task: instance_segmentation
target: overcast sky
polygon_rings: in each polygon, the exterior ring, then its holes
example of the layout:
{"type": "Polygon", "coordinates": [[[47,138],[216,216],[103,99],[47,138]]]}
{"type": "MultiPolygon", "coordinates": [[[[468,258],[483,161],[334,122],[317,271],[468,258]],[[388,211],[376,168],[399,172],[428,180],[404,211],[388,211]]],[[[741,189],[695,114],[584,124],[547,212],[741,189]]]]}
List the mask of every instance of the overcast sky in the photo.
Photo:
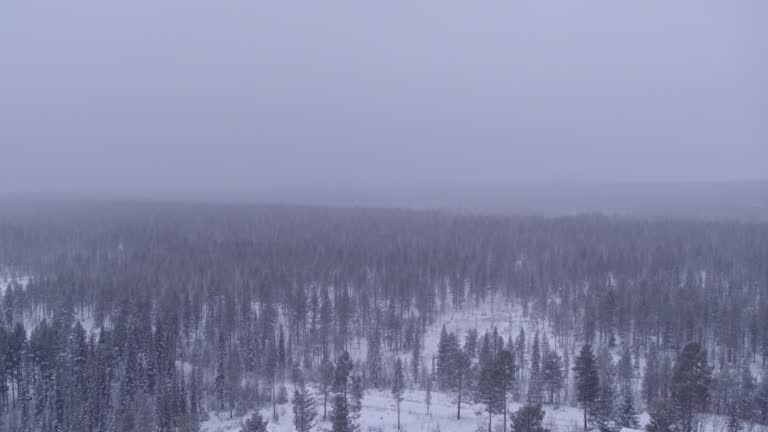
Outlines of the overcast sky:
{"type": "Polygon", "coordinates": [[[517,1],[388,0],[384,1],[126,0],[4,0],[0,9],[0,194],[171,195],[240,194],[271,186],[463,184],[585,180],[658,181],[757,179],[768,175],[768,1],[723,1],[517,1]]]}

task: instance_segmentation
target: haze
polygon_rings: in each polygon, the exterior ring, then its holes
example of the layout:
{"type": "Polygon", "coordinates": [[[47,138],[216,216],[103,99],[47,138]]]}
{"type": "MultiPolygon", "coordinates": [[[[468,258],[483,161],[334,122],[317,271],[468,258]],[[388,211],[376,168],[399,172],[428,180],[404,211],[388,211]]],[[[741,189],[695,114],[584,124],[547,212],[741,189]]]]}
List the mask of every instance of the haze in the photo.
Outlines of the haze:
{"type": "Polygon", "coordinates": [[[258,191],[371,186],[407,189],[419,185],[501,185],[559,181],[708,181],[765,179],[768,162],[768,4],[764,1],[521,2],[383,1],[284,2],[168,0],[35,2],[14,0],[4,2],[0,16],[0,194],[15,196],[185,197],[253,197],[258,191]]]}

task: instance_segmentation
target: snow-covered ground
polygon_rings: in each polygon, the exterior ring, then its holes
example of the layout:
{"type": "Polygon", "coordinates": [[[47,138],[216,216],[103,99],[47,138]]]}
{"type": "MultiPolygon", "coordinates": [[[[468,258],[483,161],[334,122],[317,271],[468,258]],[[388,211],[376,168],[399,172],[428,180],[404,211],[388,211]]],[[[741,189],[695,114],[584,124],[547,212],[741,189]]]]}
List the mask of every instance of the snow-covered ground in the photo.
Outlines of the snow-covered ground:
{"type": "MultiPolygon", "coordinates": [[[[476,328],[480,335],[495,328],[506,339],[510,334],[514,340],[522,326],[528,338],[532,338],[535,331],[550,338],[551,347],[560,351],[563,347],[557,347],[546,322],[523,316],[521,305],[489,301],[479,305],[469,305],[461,310],[447,313],[426,329],[421,359],[428,364],[436,352],[441,330],[444,324],[449,332],[456,332],[462,343],[468,329],[476,328]]],[[[488,417],[480,404],[462,403],[462,420],[456,420],[456,402],[452,394],[433,391],[430,415],[426,413],[425,392],[418,389],[411,389],[406,392],[401,408],[401,432],[483,432],[488,430],[488,417]]],[[[397,417],[394,402],[389,390],[374,390],[368,389],[364,397],[362,415],[359,421],[362,432],[388,432],[397,430],[397,417]]],[[[546,405],[544,425],[554,432],[583,431],[583,410],[574,407],[546,405]]],[[[202,430],[209,432],[238,432],[248,416],[229,418],[229,412],[212,413],[209,418],[202,426],[202,430]]],[[[292,405],[288,403],[278,406],[278,421],[272,420],[272,406],[262,407],[261,413],[269,422],[268,431],[273,432],[283,432],[294,431],[292,405]]],[[[724,432],[726,423],[723,417],[711,415],[703,416],[699,432],[724,432]]],[[[350,353],[354,359],[364,360],[367,345],[363,339],[358,346],[357,340],[350,345],[350,353]]],[[[332,428],[328,421],[322,421],[322,398],[316,397],[319,419],[314,431],[328,431],[332,428]]],[[[497,432],[502,430],[502,417],[494,414],[493,429],[497,432]]],[[[744,429],[750,432],[768,432],[766,428],[758,425],[744,429]]],[[[641,428],[649,422],[649,414],[643,413],[640,417],[641,428]]],[[[509,409],[512,413],[521,406],[517,403],[509,403],[509,409]]],[[[410,360],[410,354],[400,354],[404,360],[410,360]]],[[[391,355],[385,355],[385,361],[391,361],[391,355]]],[[[293,391],[289,385],[289,395],[293,391]]],[[[330,402],[327,410],[330,414],[330,402]]],[[[633,432],[626,429],[621,432],[633,432]]]]}
{"type": "MultiPolygon", "coordinates": [[[[510,334],[514,340],[522,326],[530,338],[537,330],[543,335],[548,333],[544,322],[522,317],[522,307],[516,304],[488,301],[478,306],[472,305],[458,311],[447,313],[426,329],[422,354],[422,361],[429,363],[437,350],[440,333],[444,324],[449,332],[456,332],[462,343],[467,330],[475,327],[481,336],[486,331],[490,331],[495,327],[506,340],[510,334]]],[[[408,390],[401,406],[401,432],[471,432],[488,430],[488,417],[481,406],[464,402],[461,409],[462,418],[458,421],[456,403],[453,395],[435,391],[432,394],[432,405],[428,416],[426,412],[425,392],[421,390],[408,390]]],[[[368,390],[363,401],[363,411],[359,423],[363,432],[397,431],[397,417],[394,402],[388,390],[368,390]]],[[[562,432],[582,430],[583,413],[580,409],[564,406],[558,407],[546,406],[545,425],[554,431],[562,432]]],[[[229,418],[229,412],[210,413],[210,418],[202,426],[202,431],[215,432],[239,431],[246,417],[229,418]]],[[[273,421],[271,405],[262,409],[262,415],[269,420],[269,432],[285,432],[294,430],[292,409],[289,403],[278,407],[278,422],[273,421]]],[[[364,339],[359,345],[355,341],[351,344],[350,353],[354,359],[365,359],[366,348],[364,339]]],[[[319,421],[315,431],[331,430],[330,423],[319,421]]],[[[494,429],[502,429],[502,416],[494,415],[494,429]]],[[[521,404],[509,403],[510,412],[517,410],[521,404]]],[[[410,354],[402,353],[403,359],[410,360],[410,354]]],[[[319,403],[318,412],[322,418],[322,407],[319,403]]],[[[647,414],[641,418],[644,425],[647,421],[647,414]]],[[[391,360],[387,354],[385,361],[391,360]]]]}
{"type": "MultiPolygon", "coordinates": [[[[430,416],[426,414],[425,392],[419,390],[407,391],[401,406],[401,432],[473,432],[477,430],[487,430],[488,418],[480,405],[462,404],[462,420],[456,420],[456,404],[452,397],[443,393],[433,392],[430,416]]],[[[375,390],[368,390],[363,401],[363,411],[360,420],[361,431],[380,432],[397,431],[397,417],[393,399],[389,391],[375,390]]],[[[544,407],[547,413],[543,422],[553,430],[560,431],[580,430],[583,414],[579,409],[567,407],[544,407]]],[[[224,432],[239,431],[246,417],[229,419],[228,412],[210,413],[210,419],[203,424],[202,430],[209,432],[224,432]]],[[[272,407],[265,407],[261,412],[265,419],[269,419],[269,432],[287,432],[295,430],[293,423],[293,415],[290,403],[278,406],[279,422],[272,421],[272,407]]],[[[315,430],[330,430],[330,422],[319,421],[315,430]]],[[[503,420],[501,416],[494,415],[494,428],[501,428],[503,420]]],[[[510,410],[519,409],[519,404],[511,403],[510,410]]],[[[322,418],[322,405],[317,409],[322,418]]]]}

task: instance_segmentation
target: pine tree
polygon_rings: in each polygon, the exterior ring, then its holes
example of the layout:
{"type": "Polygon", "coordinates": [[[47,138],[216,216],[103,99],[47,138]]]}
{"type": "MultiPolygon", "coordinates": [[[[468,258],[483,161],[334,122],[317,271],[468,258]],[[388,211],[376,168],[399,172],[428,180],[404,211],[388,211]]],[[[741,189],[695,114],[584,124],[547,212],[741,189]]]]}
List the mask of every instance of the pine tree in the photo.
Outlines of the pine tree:
{"type": "Polygon", "coordinates": [[[348,402],[348,384],[350,375],[353,368],[352,360],[347,351],[343,351],[337,360],[334,372],[334,392],[342,394],[346,405],[348,402]]]}
{"type": "Polygon", "coordinates": [[[726,432],[740,432],[742,429],[742,425],[741,421],[739,417],[739,409],[736,404],[732,404],[728,411],[728,416],[726,428],[726,432]]]}
{"type": "Polygon", "coordinates": [[[650,406],[654,405],[658,398],[661,385],[659,377],[660,371],[660,364],[658,355],[658,351],[655,344],[653,344],[650,349],[647,357],[644,375],[643,374],[642,392],[647,405],[650,406]]]}
{"type": "Polygon", "coordinates": [[[471,362],[467,354],[463,352],[463,350],[458,349],[454,353],[452,361],[454,370],[456,387],[455,385],[457,396],[457,419],[461,419],[461,410],[462,398],[467,374],[470,368],[471,362]]]}
{"type": "Polygon", "coordinates": [[[559,400],[559,393],[563,385],[563,372],[561,358],[555,351],[548,351],[544,354],[543,361],[542,374],[541,372],[543,386],[545,390],[549,395],[549,403],[554,403],[554,397],[557,393],[559,400]]]}
{"type": "Polygon", "coordinates": [[[483,336],[480,344],[480,348],[478,354],[478,366],[481,370],[492,362],[493,358],[493,353],[492,351],[490,334],[486,332],[483,336]]]}
{"type": "Polygon", "coordinates": [[[337,360],[334,372],[334,381],[333,385],[334,393],[333,409],[331,416],[332,427],[333,432],[353,432],[353,425],[351,421],[348,399],[349,381],[349,377],[353,367],[351,359],[348,352],[344,351],[337,360]]]}
{"type": "Polygon", "coordinates": [[[531,361],[528,394],[527,400],[528,404],[539,405],[543,402],[543,387],[541,371],[541,358],[539,344],[539,336],[537,332],[534,337],[531,353],[531,361]]]}
{"type": "Polygon", "coordinates": [[[646,428],[647,432],[679,432],[680,430],[677,412],[671,404],[667,401],[657,400],[650,410],[650,421],[646,428]]]}
{"type": "Polygon", "coordinates": [[[226,372],[224,354],[222,349],[219,354],[217,361],[216,374],[214,380],[214,385],[217,404],[217,408],[220,410],[224,410],[227,393],[227,387],[226,372]]]}
{"type": "Polygon", "coordinates": [[[617,422],[620,427],[634,429],[639,428],[639,418],[638,413],[635,407],[631,391],[624,391],[619,409],[618,411],[617,422]]]}
{"type": "Polygon", "coordinates": [[[277,419],[277,397],[276,388],[278,364],[278,352],[275,341],[273,336],[270,335],[267,342],[266,365],[265,375],[270,386],[270,398],[273,408],[273,419],[277,419]]]}
{"type": "Polygon", "coordinates": [[[620,359],[617,365],[617,374],[622,392],[631,391],[634,372],[631,353],[629,347],[625,346],[620,359]]]}
{"type": "Polygon", "coordinates": [[[449,334],[443,325],[438,345],[437,364],[437,377],[440,388],[444,390],[449,390],[455,387],[457,377],[456,372],[456,354],[459,350],[457,341],[455,335],[449,334]]]}
{"type": "Polygon", "coordinates": [[[549,432],[549,430],[543,427],[543,421],[545,413],[540,405],[525,405],[512,415],[511,420],[511,432],[549,432]]]}
{"type": "Polygon", "coordinates": [[[615,384],[615,368],[611,354],[607,347],[603,347],[597,360],[598,365],[599,387],[599,392],[597,400],[592,405],[589,410],[595,424],[601,432],[613,432],[617,430],[616,419],[616,408],[615,399],[616,395],[615,384]]]}
{"type": "Polygon", "coordinates": [[[707,364],[706,352],[696,342],[687,344],[679,354],[675,363],[671,384],[673,401],[679,412],[682,432],[693,432],[693,418],[695,411],[702,408],[707,400],[711,381],[711,371],[707,364]]]}
{"type": "Polygon", "coordinates": [[[464,350],[471,359],[476,355],[478,337],[478,333],[476,329],[470,328],[467,332],[465,339],[464,346],[464,350]]]}
{"type": "Polygon", "coordinates": [[[431,416],[430,410],[431,408],[432,394],[432,386],[433,378],[431,374],[428,374],[424,384],[425,392],[425,400],[426,412],[428,416],[431,416]]]}
{"type": "Polygon", "coordinates": [[[584,411],[584,430],[587,431],[587,413],[599,395],[599,380],[594,353],[590,344],[583,345],[579,354],[575,360],[575,365],[573,369],[575,373],[577,400],[582,403],[584,411]]]}
{"type": "Polygon", "coordinates": [[[248,419],[241,430],[241,432],[267,432],[267,423],[260,414],[256,412],[248,419]]]}
{"type": "Polygon", "coordinates": [[[334,394],[333,407],[330,418],[333,432],[352,432],[349,415],[348,406],[342,393],[334,394]]]}
{"type": "Polygon", "coordinates": [[[742,420],[749,421],[753,420],[756,409],[755,402],[755,394],[757,387],[753,376],[749,367],[749,364],[746,360],[741,369],[741,379],[739,392],[740,392],[737,410],[737,414],[742,420]]]}
{"type": "Polygon", "coordinates": [[[317,415],[314,399],[304,383],[304,380],[301,376],[297,381],[292,401],[294,417],[294,423],[297,432],[309,432],[314,426],[314,421],[317,415]]]}
{"type": "Polygon", "coordinates": [[[240,393],[242,378],[242,370],[239,352],[237,349],[232,349],[229,354],[227,363],[226,386],[226,398],[229,404],[229,413],[231,418],[240,393]]]}
{"type": "Polygon", "coordinates": [[[506,432],[507,426],[507,397],[513,388],[516,375],[516,367],[514,359],[514,356],[511,351],[502,348],[497,355],[496,362],[495,372],[497,383],[499,387],[499,395],[503,416],[503,428],[506,432]]]}
{"type": "Polygon", "coordinates": [[[525,369],[526,361],[526,338],[524,329],[521,327],[515,343],[516,351],[516,358],[520,366],[519,370],[520,378],[522,379],[523,370],[525,369]]]}
{"type": "Polygon", "coordinates": [[[320,367],[320,389],[323,396],[323,420],[327,420],[327,405],[328,397],[332,389],[334,378],[334,372],[335,372],[333,364],[329,360],[325,359],[322,363],[320,367]]]}
{"type": "Polygon", "coordinates": [[[371,386],[377,388],[381,385],[382,365],[379,331],[377,326],[371,331],[368,342],[367,361],[368,374],[367,379],[371,386]]]}
{"type": "Polygon", "coordinates": [[[765,371],[755,394],[755,413],[756,421],[762,424],[768,424],[768,371],[765,371]]]}
{"type": "Polygon", "coordinates": [[[420,338],[417,334],[413,342],[413,349],[412,353],[411,364],[413,379],[413,383],[418,383],[418,379],[421,363],[421,345],[420,338]]]}
{"type": "Polygon", "coordinates": [[[397,413],[397,429],[400,430],[400,405],[403,399],[404,392],[405,386],[404,379],[402,362],[399,357],[395,360],[393,382],[391,392],[395,401],[397,413]]]}
{"type": "Polygon", "coordinates": [[[504,412],[505,399],[509,379],[505,376],[507,372],[508,368],[496,360],[492,361],[490,360],[483,365],[481,370],[477,388],[477,401],[484,405],[488,416],[488,431],[490,432],[492,428],[492,415],[504,412]]]}
{"type": "Polygon", "coordinates": [[[594,423],[600,432],[615,432],[619,429],[616,424],[615,393],[614,385],[612,379],[605,379],[600,381],[598,398],[591,406],[589,411],[594,423]]]}
{"type": "Polygon", "coordinates": [[[350,401],[349,405],[350,423],[352,430],[355,431],[359,430],[359,420],[361,416],[362,408],[362,402],[364,394],[363,378],[359,374],[350,378],[350,401]]]}

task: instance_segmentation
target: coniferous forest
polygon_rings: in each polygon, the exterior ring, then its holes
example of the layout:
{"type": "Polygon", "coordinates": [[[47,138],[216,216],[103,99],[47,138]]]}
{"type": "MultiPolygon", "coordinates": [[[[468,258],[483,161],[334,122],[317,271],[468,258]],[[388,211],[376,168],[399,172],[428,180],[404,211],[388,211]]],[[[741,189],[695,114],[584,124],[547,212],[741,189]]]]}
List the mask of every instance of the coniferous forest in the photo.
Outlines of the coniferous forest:
{"type": "Polygon", "coordinates": [[[441,400],[448,410],[441,430],[463,430],[465,418],[477,419],[471,430],[527,432],[592,429],[604,432],[646,428],[648,432],[753,431],[768,426],[768,224],[747,222],[645,219],[595,215],[560,217],[519,217],[422,210],[229,205],[86,203],[75,205],[6,209],[0,216],[0,416],[0,430],[55,432],[199,431],[216,418],[233,419],[241,431],[290,430],[375,431],[370,418],[376,396],[386,401],[381,414],[398,430],[415,430],[400,418],[416,403],[425,419],[432,416],[441,400]],[[577,414],[569,424],[554,424],[545,419],[566,408],[577,414]],[[477,320],[501,309],[509,318],[487,326],[477,320]],[[452,318],[468,314],[476,320],[465,327],[452,318]]]}

